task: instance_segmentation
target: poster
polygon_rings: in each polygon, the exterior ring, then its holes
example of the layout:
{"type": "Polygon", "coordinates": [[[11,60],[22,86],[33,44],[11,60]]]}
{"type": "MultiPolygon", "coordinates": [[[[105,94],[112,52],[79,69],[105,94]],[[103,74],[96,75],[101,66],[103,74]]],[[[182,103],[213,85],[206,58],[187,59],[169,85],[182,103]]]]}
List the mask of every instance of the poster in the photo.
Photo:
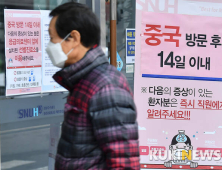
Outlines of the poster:
{"type": "Polygon", "coordinates": [[[219,1],[183,0],[152,0],[137,0],[136,13],[136,45],[134,98],[137,106],[139,126],[141,169],[222,169],[222,160],[221,156],[222,148],[222,116],[221,112],[222,108],[221,84],[222,76],[221,66],[222,62],[221,54],[222,50],[222,41],[221,43],[222,30],[220,24],[222,20],[222,5],[219,1]]]}
{"type": "Polygon", "coordinates": [[[49,16],[50,10],[42,10],[38,11],[32,10],[15,10],[5,9],[5,38],[6,70],[6,96],[19,95],[37,93],[54,92],[67,91],[54,81],[52,77],[60,68],[55,67],[52,63],[45,50],[47,46],[50,39],[49,36],[48,29],[51,18],[49,16]]]}
{"type": "Polygon", "coordinates": [[[135,63],[135,29],[126,29],[126,61],[127,65],[129,63],[135,63]]]}
{"type": "MultiPolygon", "coordinates": [[[[42,92],[54,92],[63,91],[67,91],[67,90],[57,83],[56,83],[52,77],[56,72],[60,70],[60,68],[54,66],[51,61],[46,51],[44,50],[43,50],[42,57],[42,92]]],[[[49,16],[50,11],[48,10],[44,10],[46,11],[41,11],[42,21],[42,49],[45,49],[46,49],[48,44],[50,40],[50,38],[48,30],[51,19],[49,16]]]]}
{"type": "Polygon", "coordinates": [[[39,11],[5,10],[5,44],[6,66],[6,75],[7,79],[6,84],[6,95],[13,95],[24,94],[37,93],[41,92],[41,71],[42,63],[41,34],[41,16],[39,11]]]}

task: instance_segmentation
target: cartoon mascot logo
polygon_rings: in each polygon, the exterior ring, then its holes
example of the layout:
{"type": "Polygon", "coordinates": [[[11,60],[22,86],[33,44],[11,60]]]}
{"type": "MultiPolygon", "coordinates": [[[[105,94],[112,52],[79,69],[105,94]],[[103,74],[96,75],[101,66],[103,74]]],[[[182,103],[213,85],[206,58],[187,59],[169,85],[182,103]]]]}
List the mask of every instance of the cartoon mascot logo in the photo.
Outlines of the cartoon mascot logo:
{"type": "Polygon", "coordinates": [[[179,130],[179,134],[175,135],[172,140],[170,147],[169,145],[169,149],[171,152],[171,160],[167,161],[169,162],[164,162],[164,166],[167,167],[172,167],[172,165],[190,165],[191,168],[196,168],[198,167],[198,163],[196,162],[192,162],[192,154],[193,146],[191,145],[191,141],[189,137],[186,135],[184,130],[179,130]]]}

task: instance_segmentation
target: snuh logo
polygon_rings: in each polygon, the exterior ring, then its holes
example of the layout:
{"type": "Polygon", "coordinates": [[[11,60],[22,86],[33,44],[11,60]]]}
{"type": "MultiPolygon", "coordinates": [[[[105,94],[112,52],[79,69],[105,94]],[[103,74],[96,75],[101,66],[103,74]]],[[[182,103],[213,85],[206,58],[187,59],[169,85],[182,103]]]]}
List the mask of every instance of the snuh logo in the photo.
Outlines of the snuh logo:
{"type": "Polygon", "coordinates": [[[39,114],[41,114],[43,110],[42,111],[42,106],[41,105],[35,108],[22,109],[18,110],[19,118],[22,119],[22,118],[35,117],[39,116],[39,114]]]}

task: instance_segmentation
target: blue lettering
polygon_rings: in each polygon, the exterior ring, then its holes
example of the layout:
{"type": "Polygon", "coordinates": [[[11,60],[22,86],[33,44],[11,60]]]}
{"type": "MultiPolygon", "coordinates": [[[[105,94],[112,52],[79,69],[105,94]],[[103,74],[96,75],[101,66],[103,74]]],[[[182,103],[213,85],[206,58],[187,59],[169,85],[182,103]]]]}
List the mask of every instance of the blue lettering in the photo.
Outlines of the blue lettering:
{"type": "Polygon", "coordinates": [[[55,109],[55,106],[51,105],[53,106],[46,106],[45,105],[44,110],[50,110],[55,109]]]}
{"type": "MultiPolygon", "coordinates": [[[[38,116],[39,112],[39,107],[35,108],[23,109],[18,110],[19,117],[18,118],[20,119],[25,118],[38,116]]],[[[42,109],[40,106],[40,111],[42,111],[42,109]]]]}
{"type": "Polygon", "coordinates": [[[54,114],[57,112],[53,111],[48,111],[43,113],[45,114],[43,115],[54,114]]]}
{"type": "Polygon", "coordinates": [[[35,118],[35,115],[38,116],[38,108],[33,108],[33,113],[35,118]]]}
{"type": "Polygon", "coordinates": [[[36,106],[38,107],[38,111],[40,115],[41,114],[43,110],[43,109],[42,105],[36,106]]]}
{"type": "Polygon", "coordinates": [[[29,109],[29,117],[33,117],[33,110],[31,109],[29,109]]]}
{"type": "Polygon", "coordinates": [[[20,119],[23,118],[23,110],[21,108],[18,112],[20,116],[19,117],[20,119]]]}
{"type": "Polygon", "coordinates": [[[63,113],[63,110],[56,110],[56,113],[63,113]]]}
{"type": "Polygon", "coordinates": [[[23,113],[24,118],[26,117],[30,117],[29,116],[30,109],[25,109],[24,108],[23,113]]]}

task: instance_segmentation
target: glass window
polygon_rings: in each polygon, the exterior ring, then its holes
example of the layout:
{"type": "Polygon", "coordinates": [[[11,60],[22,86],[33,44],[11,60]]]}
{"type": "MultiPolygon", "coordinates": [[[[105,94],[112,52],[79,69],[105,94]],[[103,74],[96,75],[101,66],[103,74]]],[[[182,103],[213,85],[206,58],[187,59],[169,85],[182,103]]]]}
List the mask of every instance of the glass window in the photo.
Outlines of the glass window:
{"type": "Polygon", "coordinates": [[[37,10],[51,10],[55,8],[57,6],[64,3],[72,1],[82,3],[88,5],[90,8],[91,6],[91,0],[1,0],[0,3],[0,96],[4,96],[5,94],[5,47],[4,28],[4,9],[18,9],[37,10]]]}
{"type": "MultiPolygon", "coordinates": [[[[127,73],[126,70],[126,60],[126,29],[129,28],[134,28],[135,30],[135,0],[117,0],[117,17],[116,21],[117,25],[117,51],[123,62],[123,67],[121,71],[126,77],[132,90],[134,89],[134,73],[127,73]]],[[[107,29],[106,37],[108,49],[110,48],[110,1],[108,0],[106,2],[106,23],[107,29]]],[[[133,65],[134,67],[134,63],[129,65],[133,65]]]]}
{"type": "MultiPolygon", "coordinates": [[[[24,98],[5,99],[5,49],[4,26],[4,9],[39,10],[50,10],[63,3],[68,2],[72,0],[0,0],[0,96],[3,96],[0,99],[0,105],[3,103],[13,107],[14,111],[12,112],[1,108],[0,130],[0,157],[1,165],[0,169],[4,170],[8,169],[13,170],[47,170],[54,166],[53,157],[55,155],[49,154],[56,151],[57,144],[55,139],[59,136],[61,123],[63,120],[63,112],[59,115],[44,116],[39,118],[29,117],[31,107],[36,107],[40,104],[47,106],[46,102],[51,100],[56,108],[58,104],[62,105],[58,107],[60,110],[64,109],[64,104],[60,103],[65,101],[65,94],[53,94],[46,97],[35,97],[27,98],[30,96],[24,96],[24,98]],[[19,118],[19,116],[24,117],[24,120],[19,118]],[[53,101],[56,95],[57,100],[53,101]],[[23,109],[22,113],[19,111],[23,109]]],[[[91,5],[90,0],[74,0],[77,2],[83,3],[89,6],[91,5]]]]}
{"type": "MultiPolygon", "coordinates": [[[[17,112],[13,113],[5,112],[3,114],[1,110],[1,114],[9,120],[10,115],[14,115],[15,119],[12,123],[7,123],[1,124],[0,144],[1,146],[1,169],[22,170],[47,170],[54,162],[50,162],[50,158],[49,151],[50,147],[56,147],[56,144],[52,136],[55,135],[54,130],[60,127],[60,123],[62,122],[63,116],[47,117],[36,119],[29,119],[22,121],[17,121],[17,112]]],[[[0,96],[5,96],[5,49],[4,26],[4,9],[50,10],[61,4],[72,1],[82,3],[92,8],[92,0],[0,0],[0,65],[0,96]]],[[[123,67],[121,71],[127,78],[131,88],[133,91],[134,83],[134,73],[126,73],[126,28],[135,28],[135,0],[117,0],[117,50],[123,62],[123,67]]],[[[109,35],[110,19],[109,0],[104,0],[106,3],[106,35],[107,45],[109,49],[110,40],[109,35]]],[[[14,106],[18,99],[9,100],[13,107],[19,107],[14,110],[23,109],[18,106],[14,106]]],[[[43,103],[42,97],[36,98],[33,101],[41,100],[43,103]]],[[[50,100],[54,96],[49,96],[50,100]]],[[[27,106],[28,109],[30,106],[27,106]]]]}

